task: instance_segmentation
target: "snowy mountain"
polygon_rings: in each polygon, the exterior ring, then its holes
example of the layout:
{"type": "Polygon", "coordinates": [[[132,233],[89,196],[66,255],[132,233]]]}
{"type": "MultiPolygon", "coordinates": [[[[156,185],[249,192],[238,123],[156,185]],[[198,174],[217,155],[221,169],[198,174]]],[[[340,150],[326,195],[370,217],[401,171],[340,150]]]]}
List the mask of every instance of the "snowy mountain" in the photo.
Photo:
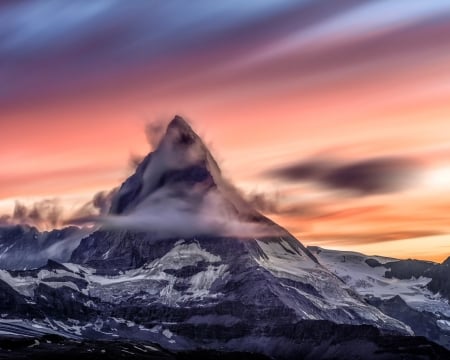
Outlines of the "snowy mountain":
{"type": "Polygon", "coordinates": [[[350,356],[369,358],[389,358],[400,355],[410,358],[444,358],[448,355],[444,349],[421,338],[414,338],[410,326],[380,310],[379,304],[371,305],[337,274],[319,262],[314,254],[284,229],[255,211],[223,176],[207,147],[182,118],[176,117],[170,124],[157,149],[147,156],[115,195],[109,215],[86,219],[97,224],[98,230],[85,236],[67,259],[57,262],[50,260],[45,266],[32,270],[0,270],[0,336],[30,336],[37,339],[57,335],[73,341],[101,341],[115,339],[139,341],[150,346],[156,344],[170,351],[218,350],[223,352],[244,351],[280,358],[303,356],[313,358],[346,358],[350,356]]]}
{"type": "Polygon", "coordinates": [[[45,265],[50,258],[59,261],[68,261],[73,251],[79,244],[82,237],[86,236],[89,231],[83,230],[76,227],[69,227],[59,230],[40,232],[36,228],[25,225],[8,226],[0,227],[0,269],[8,269],[15,270],[36,268],[45,265]]]}
{"type": "Polygon", "coordinates": [[[400,320],[411,327],[416,335],[422,335],[450,349],[450,306],[444,287],[436,290],[434,286],[446,273],[446,281],[450,273],[447,260],[442,265],[427,261],[411,260],[401,260],[377,256],[369,256],[354,252],[330,250],[314,247],[309,247],[310,251],[318,258],[321,263],[340,278],[353,290],[362,296],[370,303],[388,315],[400,320]]]}

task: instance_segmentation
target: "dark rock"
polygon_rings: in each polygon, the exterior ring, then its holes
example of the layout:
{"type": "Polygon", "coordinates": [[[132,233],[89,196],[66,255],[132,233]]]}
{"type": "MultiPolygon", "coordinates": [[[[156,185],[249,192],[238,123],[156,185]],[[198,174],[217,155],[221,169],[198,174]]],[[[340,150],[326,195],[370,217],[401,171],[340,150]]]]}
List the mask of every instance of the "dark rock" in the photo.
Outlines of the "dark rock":
{"type": "Polygon", "coordinates": [[[370,259],[366,259],[365,262],[368,265],[373,268],[378,267],[380,267],[384,265],[382,264],[377,260],[372,258],[368,258],[370,259]]]}
{"type": "Polygon", "coordinates": [[[414,260],[408,259],[410,260],[402,260],[390,262],[383,265],[390,270],[384,275],[388,278],[409,279],[413,277],[418,278],[425,275],[425,274],[430,268],[435,266],[435,264],[428,261],[414,260]]]}

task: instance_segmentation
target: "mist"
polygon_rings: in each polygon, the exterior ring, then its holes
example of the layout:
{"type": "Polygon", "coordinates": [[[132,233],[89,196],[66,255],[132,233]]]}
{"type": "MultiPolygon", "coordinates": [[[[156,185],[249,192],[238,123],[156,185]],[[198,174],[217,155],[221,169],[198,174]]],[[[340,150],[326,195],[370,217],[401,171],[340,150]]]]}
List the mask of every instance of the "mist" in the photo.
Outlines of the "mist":
{"type": "Polygon", "coordinates": [[[257,213],[232,184],[224,178],[218,165],[202,141],[182,118],[176,117],[165,133],[161,132],[161,122],[147,125],[146,131],[150,146],[157,146],[154,152],[146,157],[136,169],[136,173],[127,180],[119,191],[113,196],[110,215],[84,216],[72,219],[71,223],[81,225],[96,224],[105,229],[124,229],[150,232],[156,237],[165,238],[207,235],[247,238],[278,235],[278,230],[260,222],[251,221],[257,213]]]}

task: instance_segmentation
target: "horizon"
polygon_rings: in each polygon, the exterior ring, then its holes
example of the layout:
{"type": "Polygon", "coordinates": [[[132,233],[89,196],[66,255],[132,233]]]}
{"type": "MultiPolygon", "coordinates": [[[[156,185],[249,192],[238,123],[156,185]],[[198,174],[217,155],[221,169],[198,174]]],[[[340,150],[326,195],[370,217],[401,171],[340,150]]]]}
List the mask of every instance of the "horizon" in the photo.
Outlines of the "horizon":
{"type": "MultiPolygon", "coordinates": [[[[225,174],[257,209],[287,229],[304,244],[398,258],[415,258],[441,262],[450,256],[450,227],[447,212],[450,208],[450,67],[450,4],[445,1],[411,1],[406,9],[387,1],[343,1],[330,6],[306,1],[256,2],[240,7],[234,2],[206,7],[200,2],[192,8],[182,3],[175,9],[172,5],[138,2],[129,7],[108,0],[94,3],[42,1],[1,4],[0,13],[0,75],[4,80],[0,89],[0,131],[3,135],[0,145],[0,215],[12,215],[17,201],[29,209],[46,201],[68,215],[92,200],[97,193],[118,187],[133,171],[134,163],[153,149],[145,125],[170,121],[176,113],[186,118],[207,144],[225,174]]],[[[43,228],[62,225],[40,218],[43,228]]]]}

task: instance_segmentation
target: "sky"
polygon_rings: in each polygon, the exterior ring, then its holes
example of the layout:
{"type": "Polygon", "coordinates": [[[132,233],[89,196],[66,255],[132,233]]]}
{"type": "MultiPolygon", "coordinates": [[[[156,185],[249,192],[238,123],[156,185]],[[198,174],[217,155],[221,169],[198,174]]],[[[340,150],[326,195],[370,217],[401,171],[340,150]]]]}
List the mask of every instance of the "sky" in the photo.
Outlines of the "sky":
{"type": "MultiPolygon", "coordinates": [[[[450,2],[446,0],[372,1],[348,0],[262,0],[210,2],[206,0],[188,1],[50,0],[0,1],[0,214],[18,215],[17,202],[28,208],[45,207],[51,214],[54,205],[68,215],[99,192],[117,188],[132,172],[130,160],[150,152],[144,129],[148,122],[168,121],[177,114],[185,117],[205,140],[226,174],[258,209],[287,228],[305,244],[405,258],[410,257],[440,261],[450,256],[450,20],[450,2]]],[[[45,226],[58,226],[58,220],[45,226]]]]}

